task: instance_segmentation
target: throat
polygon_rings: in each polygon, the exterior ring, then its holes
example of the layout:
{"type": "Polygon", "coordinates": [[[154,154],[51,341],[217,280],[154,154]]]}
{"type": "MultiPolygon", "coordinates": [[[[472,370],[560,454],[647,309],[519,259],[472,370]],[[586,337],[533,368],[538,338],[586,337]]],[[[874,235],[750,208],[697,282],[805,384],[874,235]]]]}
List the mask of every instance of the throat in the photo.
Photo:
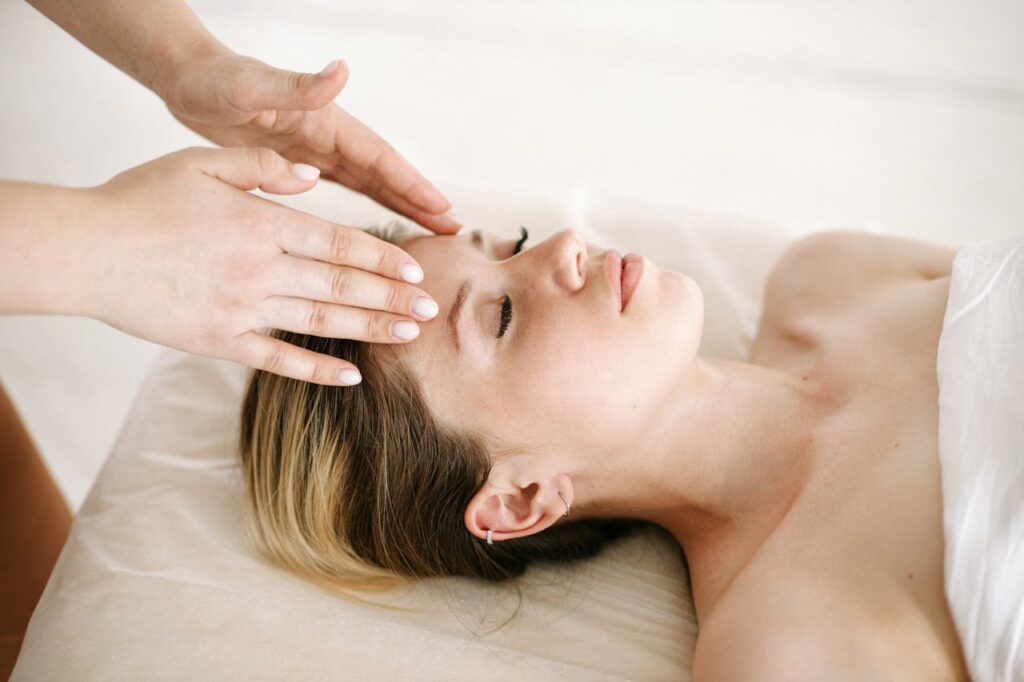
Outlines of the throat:
{"type": "Polygon", "coordinates": [[[749,564],[786,519],[817,467],[819,436],[831,407],[823,398],[813,375],[807,381],[775,368],[715,358],[699,358],[685,371],[673,400],[648,423],[653,455],[641,474],[629,487],[628,501],[645,505],[643,518],[663,526],[677,539],[687,556],[698,613],[707,612],[737,576],[749,564]]]}

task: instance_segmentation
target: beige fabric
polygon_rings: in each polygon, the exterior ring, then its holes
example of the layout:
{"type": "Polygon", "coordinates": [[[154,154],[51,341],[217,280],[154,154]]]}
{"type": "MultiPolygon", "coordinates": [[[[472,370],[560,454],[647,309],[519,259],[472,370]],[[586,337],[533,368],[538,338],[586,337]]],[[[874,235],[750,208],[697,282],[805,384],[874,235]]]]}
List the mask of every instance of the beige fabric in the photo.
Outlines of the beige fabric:
{"type": "MultiPolygon", "coordinates": [[[[71,534],[29,626],[13,680],[69,679],[84,680],[280,679],[687,680],[697,628],[680,552],[667,534],[654,530],[611,546],[602,555],[568,569],[531,569],[523,583],[525,596],[517,615],[501,628],[517,602],[512,591],[461,579],[434,580],[390,599],[423,610],[413,615],[353,605],[262,562],[242,533],[243,491],[234,453],[239,403],[248,371],[243,367],[168,350],[161,356],[145,384],[116,445],[72,527],[71,534]]],[[[537,240],[569,224],[594,243],[642,253],[657,265],[689,273],[704,291],[706,315],[703,354],[743,359],[757,325],[764,276],[790,238],[781,230],[731,219],[657,214],[648,207],[594,208],[577,196],[567,210],[462,200],[459,204],[469,225],[508,234],[521,222],[537,240]]]]}

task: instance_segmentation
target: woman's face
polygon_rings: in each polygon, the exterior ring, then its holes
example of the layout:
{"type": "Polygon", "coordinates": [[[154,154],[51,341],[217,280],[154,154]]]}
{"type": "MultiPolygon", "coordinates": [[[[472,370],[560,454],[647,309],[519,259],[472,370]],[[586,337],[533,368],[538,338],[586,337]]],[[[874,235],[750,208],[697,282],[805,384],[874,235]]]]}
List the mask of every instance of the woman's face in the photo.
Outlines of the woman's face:
{"type": "Polygon", "coordinates": [[[679,389],[678,378],[697,355],[703,327],[703,299],[699,288],[688,276],[658,267],[645,258],[642,277],[625,310],[604,269],[605,250],[584,242],[576,231],[565,230],[533,246],[529,240],[519,254],[512,255],[518,238],[504,238],[485,232],[454,235],[416,237],[400,244],[422,266],[426,278],[418,285],[431,294],[441,307],[438,316],[421,325],[419,338],[392,347],[420,382],[432,413],[442,422],[460,429],[472,429],[496,438],[500,447],[521,447],[595,456],[629,453],[642,439],[646,416],[654,414],[668,392],[679,389]],[[465,281],[470,285],[457,318],[458,351],[448,322],[456,297],[465,281]],[[511,320],[499,339],[504,297],[511,301],[511,320]]]}

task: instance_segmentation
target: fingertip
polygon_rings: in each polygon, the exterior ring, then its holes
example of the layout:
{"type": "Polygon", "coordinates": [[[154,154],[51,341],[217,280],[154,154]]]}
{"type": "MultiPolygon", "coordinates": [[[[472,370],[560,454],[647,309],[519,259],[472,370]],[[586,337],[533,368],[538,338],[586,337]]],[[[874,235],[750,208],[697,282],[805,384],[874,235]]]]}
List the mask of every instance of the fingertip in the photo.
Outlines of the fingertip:
{"type": "Polygon", "coordinates": [[[421,222],[424,226],[438,234],[451,235],[457,234],[463,226],[462,221],[451,211],[442,215],[432,216],[427,220],[421,222]]]}
{"type": "Polygon", "coordinates": [[[400,267],[399,273],[401,278],[405,281],[416,285],[424,280],[424,274],[420,266],[415,263],[407,262],[400,267]]]}
{"type": "Polygon", "coordinates": [[[317,181],[320,176],[320,172],[319,168],[308,164],[300,163],[292,163],[292,172],[294,176],[305,182],[317,181]]]}
{"type": "Polygon", "coordinates": [[[331,104],[347,83],[348,72],[343,59],[329,62],[319,73],[309,73],[287,72],[288,95],[292,101],[286,105],[279,102],[272,107],[277,109],[286,108],[308,111],[318,110],[331,104]]]}
{"type": "Polygon", "coordinates": [[[349,368],[343,368],[338,373],[338,380],[341,384],[349,386],[359,384],[362,379],[361,374],[356,370],[349,368]]]}
{"type": "Polygon", "coordinates": [[[328,78],[338,70],[343,60],[337,59],[330,62],[317,74],[319,78],[328,78]]]}
{"type": "Polygon", "coordinates": [[[330,97],[323,104],[333,100],[346,85],[349,74],[347,63],[342,59],[338,59],[331,62],[320,71],[310,83],[311,90],[318,92],[320,97],[326,96],[330,97]]]}
{"type": "Polygon", "coordinates": [[[449,210],[453,204],[434,186],[430,183],[422,180],[412,187],[407,195],[409,200],[416,204],[422,209],[433,214],[439,214],[449,210]]]}

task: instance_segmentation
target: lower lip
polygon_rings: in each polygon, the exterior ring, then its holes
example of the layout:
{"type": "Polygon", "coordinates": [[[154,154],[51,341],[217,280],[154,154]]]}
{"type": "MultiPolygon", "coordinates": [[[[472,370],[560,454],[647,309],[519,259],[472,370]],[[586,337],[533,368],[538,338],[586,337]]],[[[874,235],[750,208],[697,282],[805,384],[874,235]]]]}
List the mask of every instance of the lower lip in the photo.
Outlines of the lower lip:
{"type": "Polygon", "coordinates": [[[622,257],[622,276],[621,287],[622,309],[625,309],[638,286],[643,274],[644,266],[644,260],[643,256],[633,253],[629,253],[622,257]]]}

